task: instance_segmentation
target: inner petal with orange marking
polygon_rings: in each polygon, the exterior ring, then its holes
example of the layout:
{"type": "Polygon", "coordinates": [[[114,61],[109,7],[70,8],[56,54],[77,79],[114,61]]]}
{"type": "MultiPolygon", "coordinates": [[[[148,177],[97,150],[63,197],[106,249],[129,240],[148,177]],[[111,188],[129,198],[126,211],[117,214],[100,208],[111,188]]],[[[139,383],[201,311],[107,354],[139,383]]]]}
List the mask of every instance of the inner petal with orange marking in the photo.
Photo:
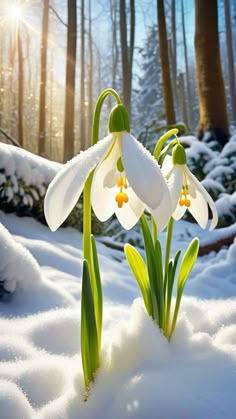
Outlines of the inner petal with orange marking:
{"type": "Polygon", "coordinates": [[[125,174],[123,165],[121,157],[120,157],[117,162],[117,169],[119,173],[119,177],[118,177],[116,185],[119,189],[119,193],[116,194],[115,199],[119,208],[122,208],[124,203],[127,203],[129,199],[128,200],[128,196],[126,192],[124,192],[124,189],[127,189],[128,187],[127,179],[125,174]]]}
{"type": "Polygon", "coordinates": [[[180,194],[179,205],[182,206],[190,207],[191,203],[191,202],[189,198],[189,191],[188,186],[187,184],[182,186],[182,189],[180,194]]]}

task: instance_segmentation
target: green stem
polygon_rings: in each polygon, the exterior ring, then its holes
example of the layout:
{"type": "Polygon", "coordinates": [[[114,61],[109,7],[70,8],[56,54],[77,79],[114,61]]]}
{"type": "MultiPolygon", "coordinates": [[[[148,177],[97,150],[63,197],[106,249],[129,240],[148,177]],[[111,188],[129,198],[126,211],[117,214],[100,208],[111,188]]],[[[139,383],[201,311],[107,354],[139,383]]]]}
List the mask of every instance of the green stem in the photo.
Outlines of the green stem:
{"type": "Polygon", "coordinates": [[[168,277],[170,253],[172,237],[174,220],[173,217],[171,217],[168,224],[166,238],[165,260],[164,273],[164,307],[165,312],[164,317],[165,315],[164,326],[164,330],[166,333],[168,326],[168,320],[169,316],[168,309],[169,311],[168,302],[168,282],[172,279],[168,277]]]}
{"type": "Polygon", "coordinates": [[[158,238],[158,236],[156,224],[154,219],[151,215],[152,232],[153,240],[154,244],[155,244],[158,238]]]}
{"type": "Polygon", "coordinates": [[[171,216],[169,223],[168,223],[166,239],[166,243],[165,260],[165,265],[164,276],[165,278],[168,273],[168,270],[170,254],[171,244],[172,238],[173,226],[174,220],[171,216]]]}
{"type": "MultiPolygon", "coordinates": [[[[91,209],[90,194],[93,175],[93,171],[89,176],[85,184],[83,196],[83,252],[84,260],[85,258],[90,266],[91,260],[91,240],[90,242],[91,234],[91,209]]],[[[100,116],[103,103],[106,98],[109,94],[113,95],[117,103],[117,104],[121,104],[120,97],[114,89],[108,88],[103,91],[98,98],[95,108],[94,116],[93,121],[92,132],[91,145],[95,145],[97,143],[99,136],[99,128],[100,116]]]]}

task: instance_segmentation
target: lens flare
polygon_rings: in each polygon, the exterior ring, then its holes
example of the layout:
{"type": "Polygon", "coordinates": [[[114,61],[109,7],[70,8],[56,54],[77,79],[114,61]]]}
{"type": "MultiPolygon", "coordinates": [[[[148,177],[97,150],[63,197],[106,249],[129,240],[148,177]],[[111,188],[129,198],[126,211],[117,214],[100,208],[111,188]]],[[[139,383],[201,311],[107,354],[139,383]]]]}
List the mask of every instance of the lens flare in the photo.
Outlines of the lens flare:
{"type": "Polygon", "coordinates": [[[15,5],[11,5],[8,10],[8,18],[9,18],[13,20],[21,20],[22,16],[22,9],[20,5],[18,4],[13,4],[15,5]]]}

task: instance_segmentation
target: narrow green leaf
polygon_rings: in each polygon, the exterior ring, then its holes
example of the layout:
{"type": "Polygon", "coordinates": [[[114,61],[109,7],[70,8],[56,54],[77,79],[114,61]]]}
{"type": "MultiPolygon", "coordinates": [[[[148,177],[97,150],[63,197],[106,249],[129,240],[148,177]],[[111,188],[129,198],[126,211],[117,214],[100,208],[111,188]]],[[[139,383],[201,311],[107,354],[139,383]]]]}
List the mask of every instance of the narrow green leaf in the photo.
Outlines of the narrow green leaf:
{"type": "Polygon", "coordinates": [[[102,284],[101,283],[100,271],[97,254],[96,242],[94,237],[95,236],[91,235],[92,259],[93,258],[94,279],[95,284],[94,289],[94,300],[95,312],[97,329],[98,341],[99,352],[100,352],[101,344],[102,326],[103,308],[102,284]]]}
{"type": "Polygon", "coordinates": [[[91,286],[89,268],[88,263],[85,259],[83,262],[82,284],[81,307],[81,345],[82,363],[84,376],[85,387],[87,391],[89,388],[89,383],[94,380],[94,375],[99,366],[99,352],[97,332],[94,304],[93,295],[91,286]]]}
{"type": "Polygon", "coordinates": [[[199,247],[199,240],[198,238],[194,238],[188,247],[183,257],[180,268],[177,287],[182,290],[183,290],[184,287],[188,277],[190,273],[197,258],[199,247]]]}
{"type": "Polygon", "coordinates": [[[172,295],[176,269],[181,252],[180,249],[176,254],[173,261],[170,261],[168,271],[167,277],[166,296],[166,315],[165,326],[165,330],[168,331],[169,327],[169,321],[171,306],[172,295]]]}
{"type": "Polygon", "coordinates": [[[177,128],[173,128],[167,132],[162,136],[160,138],[157,143],[155,147],[154,152],[153,154],[155,159],[158,160],[161,153],[163,147],[166,142],[171,136],[176,135],[178,134],[178,130],[177,128]]]}
{"type": "Polygon", "coordinates": [[[155,245],[155,272],[156,270],[155,290],[158,308],[159,320],[159,325],[162,329],[164,325],[164,294],[163,277],[163,273],[162,254],[161,245],[159,240],[156,240],[155,245]]]}
{"type": "Polygon", "coordinates": [[[183,257],[180,267],[177,284],[177,293],[174,313],[172,323],[169,339],[170,340],[172,336],[176,326],[180,304],[184,288],[185,285],[188,277],[192,269],[197,258],[199,247],[199,240],[198,238],[194,238],[188,247],[183,257]]]}
{"type": "Polygon", "coordinates": [[[144,215],[142,215],[140,219],[140,223],[142,231],[144,242],[146,258],[148,273],[150,286],[152,303],[153,313],[153,318],[158,324],[158,309],[156,295],[155,286],[156,278],[155,259],[155,255],[154,246],[150,230],[146,219],[144,215]]]}
{"type": "Polygon", "coordinates": [[[152,302],[151,298],[151,294],[149,281],[147,268],[145,263],[142,257],[136,249],[130,244],[126,244],[124,248],[125,253],[128,263],[139,286],[144,302],[147,311],[150,316],[153,316],[152,302]]]}

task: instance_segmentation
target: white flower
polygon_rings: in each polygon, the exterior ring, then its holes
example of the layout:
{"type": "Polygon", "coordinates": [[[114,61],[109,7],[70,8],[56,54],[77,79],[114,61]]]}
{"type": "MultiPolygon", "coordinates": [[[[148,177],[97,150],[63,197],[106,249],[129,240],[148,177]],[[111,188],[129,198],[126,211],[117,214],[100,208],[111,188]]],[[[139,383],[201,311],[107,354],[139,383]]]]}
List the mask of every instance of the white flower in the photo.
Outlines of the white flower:
{"type": "MultiPolygon", "coordinates": [[[[54,231],[60,226],[70,213],[77,202],[83,190],[85,182],[91,171],[95,168],[91,189],[91,203],[96,216],[101,221],[105,221],[115,213],[122,226],[126,229],[132,228],[139,219],[143,212],[145,207],[149,208],[151,212],[166,203],[165,219],[168,212],[170,218],[170,198],[168,188],[158,165],[152,155],[127,131],[111,133],[104,139],[84,152],[79,154],[66,164],[62,170],[58,173],[49,186],[44,203],[45,217],[50,228],[54,231]]],[[[158,218],[157,223],[160,229],[164,228],[166,221],[158,218]]]]}
{"type": "Polygon", "coordinates": [[[218,214],[214,202],[209,194],[193,174],[191,173],[186,164],[186,157],[185,152],[182,146],[178,144],[173,151],[172,158],[168,156],[165,160],[163,166],[163,172],[168,182],[172,204],[173,218],[178,221],[185,213],[187,208],[198,223],[203,229],[206,228],[209,217],[208,204],[212,213],[212,218],[209,230],[213,230],[216,226],[218,222],[218,214]]]}

